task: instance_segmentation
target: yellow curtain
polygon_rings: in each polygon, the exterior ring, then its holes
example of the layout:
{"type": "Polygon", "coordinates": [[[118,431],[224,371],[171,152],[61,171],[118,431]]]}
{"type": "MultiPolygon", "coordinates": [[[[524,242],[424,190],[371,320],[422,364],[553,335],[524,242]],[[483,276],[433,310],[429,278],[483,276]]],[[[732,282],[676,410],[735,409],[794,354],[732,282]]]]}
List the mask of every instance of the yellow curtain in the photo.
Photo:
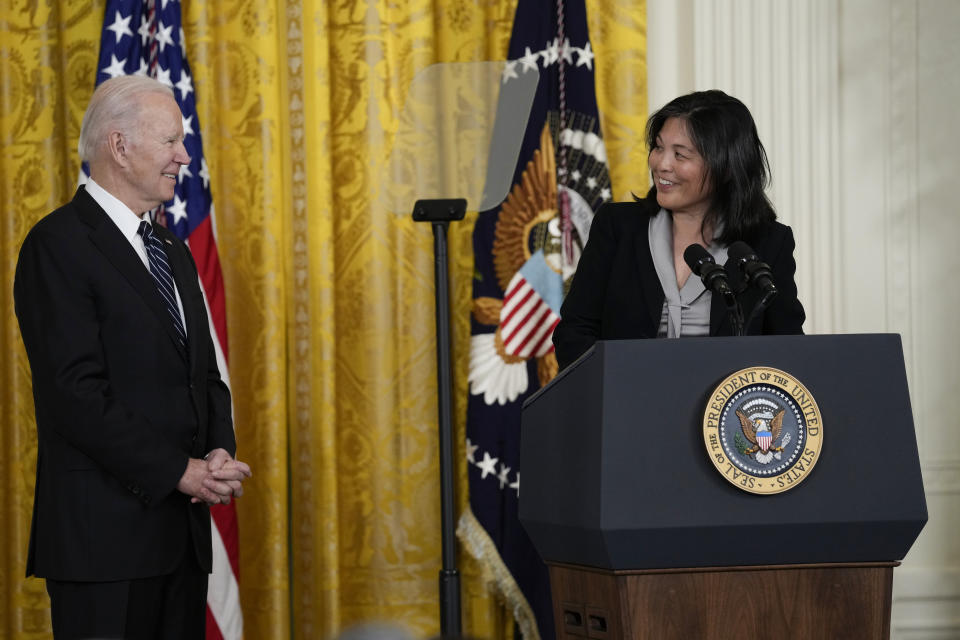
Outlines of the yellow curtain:
{"type": "MultiPolygon", "coordinates": [[[[353,622],[394,620],[421,637],[438,631],[437,577],[440,559],[432,246],[430,228],[384,210],[376,198],[407,85],[417,71],[432,63],[505,58],[516,0],[327,0],[182,0],[187,50],[193,69],[207,162],[211,172],[218,242],[226,285],[231,373],[240,456],[255,470],[239,503],[241,600],[247,639],[324,638],[353,622]]],[[[0,256],[0,334],[5,357],[0,368],[3,425],[0,445],[0,637],[16,639],[50,638],[48,602],[42,581],[23,577],[31,510],[36,448],[29,370],[13,312],[12,279],[20,242],[34,222],[72,196],[79,168],[75,150],[80,119],[93,88],[104,0],[5,0],[0,6],[0,256]]],[[[642,130],[646,112],[645,5],[635,0],[587,0],[591,37],[597,56],[597,92],[616,199],[647,189],[642,130]]],[[[472,268],[471,215],[450,230],[458,462],[462,461],[472,268]]],[[[487,591],[481,569],[461,552],[465,632],[480,637],[508,637],[513,623],[487,591]]],[[[466,505],[466,469],[460,464],[457,504],[466,505]]]]}

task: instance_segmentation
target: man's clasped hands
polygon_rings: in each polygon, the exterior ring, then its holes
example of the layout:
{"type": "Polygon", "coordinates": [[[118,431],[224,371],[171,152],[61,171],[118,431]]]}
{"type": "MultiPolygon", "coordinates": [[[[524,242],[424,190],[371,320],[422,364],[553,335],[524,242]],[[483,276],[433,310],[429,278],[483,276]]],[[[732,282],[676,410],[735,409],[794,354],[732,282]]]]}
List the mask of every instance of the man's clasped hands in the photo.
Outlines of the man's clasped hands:
{"type": "Polygon", "coordinates": [[[243,493],[242,482],[251,476],[251,469],[246,463],[236,460],[222,447],[210,451],[204,459],[190,458],[186,469],[176,488],[183,493],[191,496],[191,503],[204,502],[209,505],[229,504],[233,497],[240,497],[243,493]]]}

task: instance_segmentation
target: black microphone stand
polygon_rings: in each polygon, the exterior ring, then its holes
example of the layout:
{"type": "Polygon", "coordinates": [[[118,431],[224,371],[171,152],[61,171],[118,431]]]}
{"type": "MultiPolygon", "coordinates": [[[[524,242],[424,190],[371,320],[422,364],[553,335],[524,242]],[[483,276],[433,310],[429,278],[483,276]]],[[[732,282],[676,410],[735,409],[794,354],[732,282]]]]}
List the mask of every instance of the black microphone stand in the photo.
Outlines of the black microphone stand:
{"type": "Polygon", "coordinates": [[[743,277],[744,281],[743,287],[737,293],[741,293],[752,285],[762,292],[760,300],[755,304],[748,317],[744,327],[747,331],[755,318],[767,308],[778,292],[773,280],[772,272],[769,266],[761,260],[749,245],[742,241],[736,241],[729,246],[727,267],[732,260],[743,277]]]}
{"type": "Polygon", "coordinates": [[[456,564],[454,513],[455,507],[452,412],[452,383],[447,236],[449,222],[462,220],[466,214],[466,199],[430,199],[416,201],[413,213],[413,221],[431,223],[434,237],[435,297],[438,402],[441,490],[441,514],[442,568],[439,575],[441,634],[446,637],[461,635],[461,610],[460,579],[456,564]]]}
{"type": "Polygon", "coordinates": [[[722,294],[729,318],[731,322],[732,330],[734,336],[744,336],[745,327],[749,325],[744,323],[742,308],[732,291],[728,287],[722,294]]]}
{"type": "Polygon", "coordinates": [[[687,247],[683,255],[684,260],[694,274],[700,277],[706,289],[717,295],[722,296],[731,324],[733,335],[741,337],[744,333],[744,325],[742,309],[734,293],[729,286],[725,269],[716,264],[711,254],[701,245],[694,243],[687,247]]]}
{"type": "Polygon", "coordinates": [[[752,309],[745,324],[745,328],[748,328],[759,314],[763,312],[769,305],[778,292],[775,290],[771,292],[766,292],[763,296],[752,309]]]}

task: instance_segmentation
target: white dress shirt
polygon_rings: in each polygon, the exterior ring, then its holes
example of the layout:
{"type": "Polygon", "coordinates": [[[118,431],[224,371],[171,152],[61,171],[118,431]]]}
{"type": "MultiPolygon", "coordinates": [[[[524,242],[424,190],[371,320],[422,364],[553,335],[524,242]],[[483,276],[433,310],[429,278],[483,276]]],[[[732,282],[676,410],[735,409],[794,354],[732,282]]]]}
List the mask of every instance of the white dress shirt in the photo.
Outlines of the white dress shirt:
{"type": "MultiPolygon", "coordinates": [[[[142,237],[138,232],[142,218],[131,210],[122,202],[99,185],[90,177],[84,185],[87,192],[107,214],[110,219],[118,228],[137,254],[149,272],[149,262],[145,245],[142,237]]],[[[174,282],[174,290],[181,321],[186,332],[186,321],[178,288],[174,282]]]]}

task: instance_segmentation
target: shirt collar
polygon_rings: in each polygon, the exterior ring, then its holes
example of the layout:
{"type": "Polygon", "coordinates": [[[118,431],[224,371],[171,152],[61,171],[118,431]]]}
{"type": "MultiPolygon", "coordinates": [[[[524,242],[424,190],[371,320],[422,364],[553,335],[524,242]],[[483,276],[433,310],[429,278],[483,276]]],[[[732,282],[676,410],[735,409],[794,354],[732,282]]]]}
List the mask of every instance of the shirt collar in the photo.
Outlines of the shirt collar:
{"type": "MultiPolygon", "coordinates": [[[[688,308],[699,300],[706,293],[705,301],[711,299],[700,278],[694,274],[689,277],[681,290],[677,285],[673,253],[672,216],[669,211],[661,208],[658,213],[650,218],[648,225],[648,239],[652,260],[663,290],[668,314],[667,337],[673,338],[681,336],[681,309],[688,308]]],[[[708,250],[718,265],[725,265],[727,258],[727,247],[717,240],[723,229],[723,223],[719,222],[708,250]]]]}
{"type": "Polygon", "coordinates": [[[126,238],[131,241],[138,236],[138,229],[142,219],[118,199],[107,191],[90,177],[85,184],[86,192],[97,202],[126,238]]]}

